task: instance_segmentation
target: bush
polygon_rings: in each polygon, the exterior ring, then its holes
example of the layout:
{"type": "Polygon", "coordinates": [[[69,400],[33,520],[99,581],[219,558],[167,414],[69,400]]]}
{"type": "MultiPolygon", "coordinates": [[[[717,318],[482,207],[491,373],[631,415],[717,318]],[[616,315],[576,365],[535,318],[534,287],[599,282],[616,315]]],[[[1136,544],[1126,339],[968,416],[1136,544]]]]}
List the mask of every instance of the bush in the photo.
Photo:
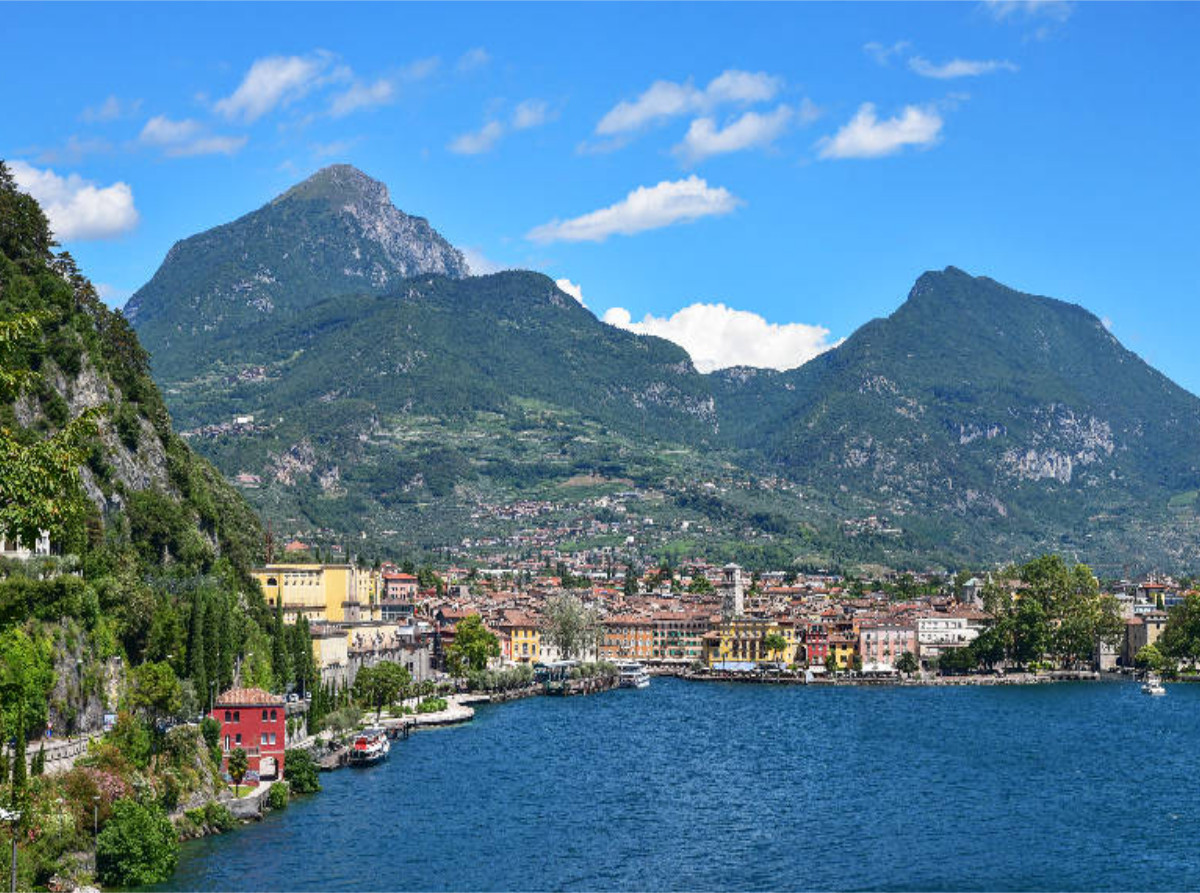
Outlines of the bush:
{"type": "Polygon", "coordinates": [[[276,810],[286,808],[289,800],[289,786],[287,782],[276,782],[269,789],[266,799],[266,804],[269,809],[276,810]]]}
{"type": "Polygon", "coordinates": [[[318,792],[321,788],[318,777],[317,765],[310,752],[305,749],[286,750],[284,760],[284,777],[289,785],[290,791],[299,794],[318,792]]]}
{"type": "Polygon", "coordinates": [[[112,816],[98,837],[96,854],[97,876],[103,884],[114,886],[138,886],[162,882],[170,878],[174,872],[178,861],[179,844],[176,832],[166,813],[160,806],[123,799],[114,804],[112,816]]]}
{"type": "Polygon", "coordinates": [[[219,832],[224,832],[233,828],[236,824],[236,820],[227,807],[217,801],[210,801],[204,808],[205,824],[219,832]]]}
{"type": "Polygon", "coordinates": [[[426,714],[444,711],[447,707],[447,701],[442,698],[427,698],[418,703],[417,712],[420,714],[426,714]]]}

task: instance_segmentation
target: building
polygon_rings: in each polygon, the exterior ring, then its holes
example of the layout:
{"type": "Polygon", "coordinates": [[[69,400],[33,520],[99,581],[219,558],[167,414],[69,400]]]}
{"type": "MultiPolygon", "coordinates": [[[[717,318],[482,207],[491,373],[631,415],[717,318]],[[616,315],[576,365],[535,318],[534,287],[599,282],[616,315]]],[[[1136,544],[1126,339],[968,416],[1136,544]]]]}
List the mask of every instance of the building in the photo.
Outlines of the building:
{"type": "Polygon", "coordinates": [[[712,627],[711,617],[707,612],[666,611],[653,614],[652,660],[675,664],[701,662],[704,657],[704,636],[712,627]]]}
{"type": "Polygon", "coordinates": [[[508,637],[508,654],[501,654],[507,663],[537,663],[547,659],[542,642],[540,619],[534,615],[518,611],[505,611],[498,622],[493,624],[494,628],[508,637]]]}
{"type": "Polygon", "coordinates": [[[1138,615],[1126,621],[1124,649],[1121,656],[1123,666],[1132,667],[1137,654],[1141,648],[1158,642],[1167,623],[1168,615],[1165,611],[1154,610],[1138,615]]]}
{"type": "Polygon", "coordinates": [[[919,653],[917,631],[912,624],[890,619],[864,620],[860,626],[858,645],[863,668],[867,672],[890,672],[896,670],[896,664],[902,654],[909,652],[915,657],[919,653]]]}
{"type": "Polygon", "coordinates": [[[733,562],[723,568],[720,582],[718,588],[722,597],[722,618],[729,618],[739,616],[745,613],[744,594],[744,584],[742,568],[733,562]]]}
{"type": "Polygon", "coordinates": [[[282,602],[285,622],[295,622],[301,614],[311,621],[322,621],[335,623],[379,619],[379,576],[376,572],[346,564],[284,564],[269,564],[251,572],[261,585],[268,604],[272,607],[282,602]]]}
{"type": "Polygon", "coordinates": [[[249,770],[256,773],[261,780],[275,780],[283,777],[286,742],[286,707],[284,699],[258,688],[235,688],[222,693],[217,699],[211,715],[221,726],[220,746],[222,753],[222,768],[228,771],[228,756],[239,747],[247,753],[249,770]]]}
{"type": "Polygon", "coordinates": [[[652,618],[633,615],[616,615],[604,619],[604,638],[601,658],[608,660],[648,660],[653,657],[653,649],[655,624],[652,618]]]}
{"type": "Polygon", "coordinates": [[[973,623],[973,616],[966,612],[952,613],[936,612],[917,617],[915,621],[918,639],[919,657],[923,667],[929,668],[930,664],[947,651],[968,646],[979,634],[980,628],[973,623]]]}
{"type": "Polygon", "coordinates": [[[794,653],[789,655],[787,647],[782,651],[767,649],[766,638],[774,634],[785,635],[777,622],[769,618],[742,616],[722,620],[719,628],[708,633],[702,639],[704,648],[703,657],[705,665],[715,669],[749,669],[758,665],[794,662],[794,653]]]}
{"type": "Polygon", "coordinates": [[[51,546],[48,532],[43,532],[35,542],[33,549],[26,548],[17,537],[11,541],[0,536],[0,558],[5,558],[19,560],[26,560],[37,557],[45,557],[51,555],[51,546]]]}

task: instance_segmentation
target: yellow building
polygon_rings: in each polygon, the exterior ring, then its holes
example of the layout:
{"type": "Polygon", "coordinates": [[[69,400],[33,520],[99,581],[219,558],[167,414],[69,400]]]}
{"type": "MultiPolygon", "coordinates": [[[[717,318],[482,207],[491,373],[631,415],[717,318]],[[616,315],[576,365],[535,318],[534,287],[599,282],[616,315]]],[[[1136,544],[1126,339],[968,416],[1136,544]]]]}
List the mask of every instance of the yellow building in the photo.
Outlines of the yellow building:
{"type": "Polygon", "coordinates": [[[738,616],[724,619],[718,628],[704,636],[704,662],[710,667],[720,664],[742,664],[789,663],[794,662],[796,649],[796,628],[793,622],[758,617],[738,616]],[[767,650],[766,641],[770,635],[781,635],[787,644],[783,650],[767,650]]]}
{"type": "Polygon", "coordinates": [[[858,654],[858,642],[856,637],[835,633],[828,638],[828,655],[826,659],[826,666],[832,665],[839,669],[845,670],[852,668],[855,658],[858,654]]]}
{"type": "Polygon", "coordinates": [[[379,619],[379,576],[377,572],[347,564],[272,564],[252,572],[254,577],[260,582],[268,605],[272,607],[282,603],[285,622],[295,622],[302,614],[311,621],[344,622],[379,619]]]}
{"type": "Polygon", "coordinates": [[[508,638],[509,653],[501,655],[511,663],[534,663],[540,661],[543,657],[540,622],[539,618],[522,612],[506,611],[501,621],[492,625],[497,631],[507,634],[508,638]]]}

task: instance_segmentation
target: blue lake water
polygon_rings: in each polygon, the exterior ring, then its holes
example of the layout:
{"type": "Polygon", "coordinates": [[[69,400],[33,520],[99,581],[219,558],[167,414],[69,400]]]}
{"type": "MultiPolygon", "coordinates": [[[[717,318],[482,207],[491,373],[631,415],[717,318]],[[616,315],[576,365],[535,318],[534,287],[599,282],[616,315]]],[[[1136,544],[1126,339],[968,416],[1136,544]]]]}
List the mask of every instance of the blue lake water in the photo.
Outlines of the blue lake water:
{"type": "Polygon", "coordinates": [[[1066,684],[1026,687],[900,688],[767,687],[656,679],[650,688],[568,699],[538,698],[481,708],[467,726],[419,733],[394,745],[387,763],[321,775],[324,790],[253,826],[185,846],[178,872],[167,889],[194,890],[1092,890],[1200,889],[1200,774],[1196,770],[1200,725],[1200,685],[1172,685],[1166,698],[1145,698],[1134,683],[1066,684]]]}

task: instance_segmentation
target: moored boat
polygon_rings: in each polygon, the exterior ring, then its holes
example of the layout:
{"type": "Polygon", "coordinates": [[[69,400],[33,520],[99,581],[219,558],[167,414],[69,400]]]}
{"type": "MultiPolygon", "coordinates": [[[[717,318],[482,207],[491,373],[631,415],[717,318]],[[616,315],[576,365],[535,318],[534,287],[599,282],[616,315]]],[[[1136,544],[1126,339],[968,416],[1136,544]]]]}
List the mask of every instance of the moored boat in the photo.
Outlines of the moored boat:
{"type": "Polygon", "coordinates": [[[619,674],[619,685],[623,688],[644,688],[650,685],[650,677],[644,666],[637,662],[622,662],[617,665],[619,674]]]}
{"type": "Polygon", "coordinates": [[[1146,676],[1141,688],[1142,693],[1153,696],[1161,696],[1166,694],[1166,690],[1159,677],[1156,673],[1151,673],[1146,676]]]}
{"type": "Polygon", "coordinates": [[[354,740],[349,750],[349,762],[354,765],[369,765],[380,761],[387,757],[390,747],[386,730],[381,728],[368,728],[361,731],[354,740]]]}

